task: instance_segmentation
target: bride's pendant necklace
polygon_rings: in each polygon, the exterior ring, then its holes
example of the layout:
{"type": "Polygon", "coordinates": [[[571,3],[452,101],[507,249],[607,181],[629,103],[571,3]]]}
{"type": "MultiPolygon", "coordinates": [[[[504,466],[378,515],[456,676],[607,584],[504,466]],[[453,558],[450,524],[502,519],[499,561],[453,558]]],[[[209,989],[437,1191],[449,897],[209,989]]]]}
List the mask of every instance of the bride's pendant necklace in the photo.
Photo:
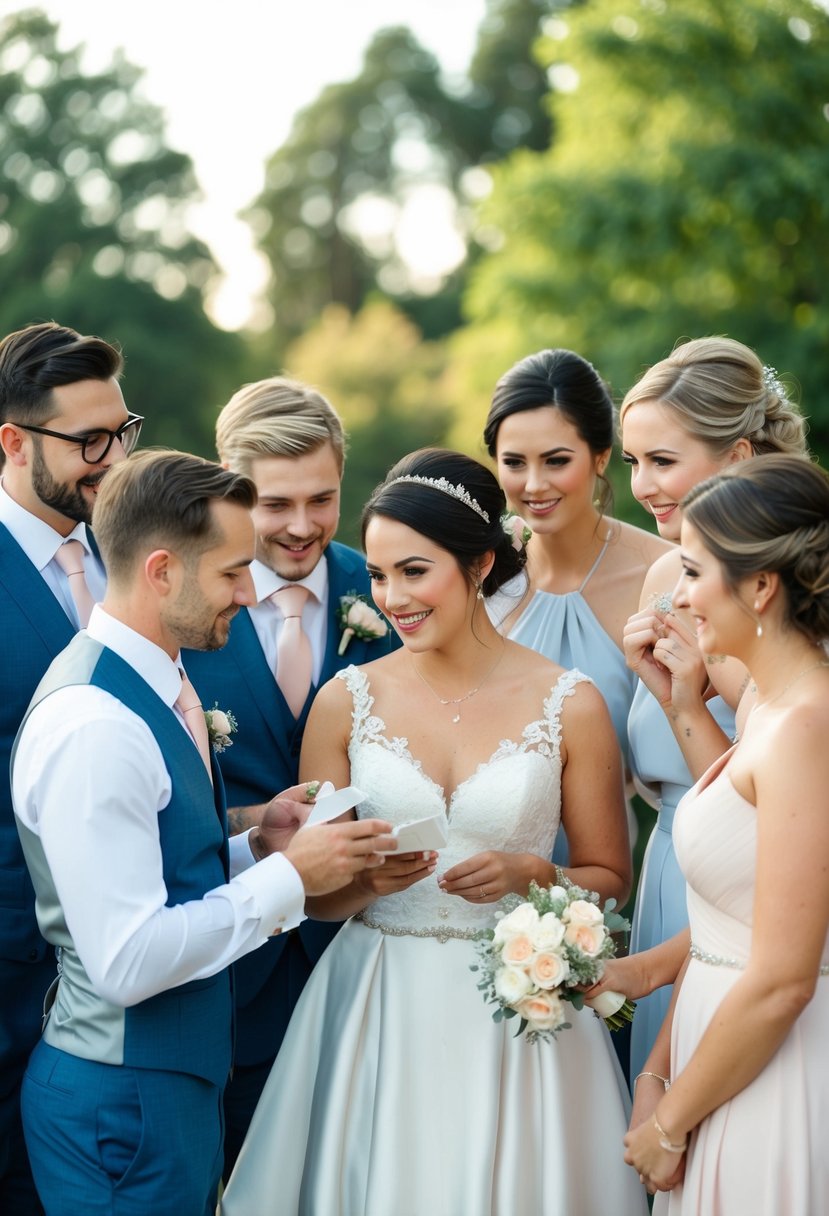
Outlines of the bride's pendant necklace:
{"type": "MultiPolygon", "coordinates": [[[[507,646],[503,644],[499,655],[477,686],[458,698],[443,698],[435,691],[419,670],[417,665],[413,663],[415,672],[427,688],[442,706],[458,706],[475,696],[494,672],[501,660],[507,646]]],[[[458,710],[453,716],[451,720],[453,724],[459,724],[462,716],[458,710]]]]}

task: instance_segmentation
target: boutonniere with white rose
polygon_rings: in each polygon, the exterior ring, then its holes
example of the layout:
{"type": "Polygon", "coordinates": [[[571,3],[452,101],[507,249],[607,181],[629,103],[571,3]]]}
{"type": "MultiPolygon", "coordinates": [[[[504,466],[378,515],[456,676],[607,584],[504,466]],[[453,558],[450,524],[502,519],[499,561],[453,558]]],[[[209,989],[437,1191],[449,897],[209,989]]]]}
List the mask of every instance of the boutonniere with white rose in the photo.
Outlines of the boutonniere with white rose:
{"type": "Polygon", "coordinates": [[[227,710],[220,710],[217,703],[213,708],[204,712],[209,741],[215,753],[219,754],[233,745],[230,736],[237,731],[238,727],[237,721],[233,713],[227,710]]]}
{"type": "Polygon", "coordinates": [[[385,637],[388,632],[388,625],[379,613],[369,605],[365,597],[355,592],[351,592],[341,597],[338,612],[340,626],[343,631],[338,648],[338,655],[343,656],[352,638],[369,641],[385,637]]]}
{"type": "Polygon", "coordinates": [[[604,960],[616,954],[612,934],[629,929],[629,922],[614,911],[615,900],[608,900],[603,910],[598,907],[599,895],[573,885],[542,888],[531,882],[527,899],[499,918],[478,945],[480,964],[470,969],[482,973],[478,986],[487,1002],[497,1005],[492,1018],[497,1022],[519,1016],[518,1036],[526,1031],[528,1041],[548,1040],[571,1025],[566,1019],[567,1003],[579,1010],[586,1004],[605,1020],[610,1030],[620,1030],[633,1016],[634,1005],[618,993],[604,992],[589,1000],[580,989],[597,983],[604,971],[604,960]]]}

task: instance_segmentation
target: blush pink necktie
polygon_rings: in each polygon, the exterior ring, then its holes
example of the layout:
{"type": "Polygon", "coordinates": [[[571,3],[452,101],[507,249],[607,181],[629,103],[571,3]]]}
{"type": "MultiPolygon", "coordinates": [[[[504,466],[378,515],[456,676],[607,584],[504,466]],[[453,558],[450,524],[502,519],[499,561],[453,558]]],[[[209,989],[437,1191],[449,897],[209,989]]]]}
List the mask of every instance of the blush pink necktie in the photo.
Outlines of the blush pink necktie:
{"type": "Polygon", "coordinates": [[[181,712],[186,726],[197,747],[212,782],[209,736],[203,708],[194,687],[187,677],[183,669],[179,668],[182,682],[180,694],[175,703],[181,712]]]}
{"type": "Polygon", "coordinates": [[[276,680],[294,717],[299,718],[310,690],[313,671],[313,656],[310,641],[302,626],[302,612],[310,593],[306,587],[298,584],[290,584],[281,588],[269,597],[282,613],[284,620],[277,645],[276,680]]]}
{"type": "Polygon", "coordinates": [[[54,555],[56,561],[66,575],[69,589],[77,611],[81,628],[85,628],[88,624],[95,601],[86,582],[83,559],[84,555],[84,548],[80,540],[72,539],[63,543],[54,555]]]}

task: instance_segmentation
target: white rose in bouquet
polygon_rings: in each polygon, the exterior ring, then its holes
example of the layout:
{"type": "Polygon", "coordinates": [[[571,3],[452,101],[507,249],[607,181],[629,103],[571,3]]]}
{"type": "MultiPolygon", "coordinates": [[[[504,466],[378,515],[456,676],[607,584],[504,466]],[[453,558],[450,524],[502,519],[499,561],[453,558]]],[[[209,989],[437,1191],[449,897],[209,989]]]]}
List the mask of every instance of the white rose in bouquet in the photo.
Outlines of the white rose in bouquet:
{"type": "Polygon", "coordinates": [[[525,903],[520,905],[497,922],[494,932],[494,941],[499,942],[504,942],[510,938],[519,934],[532,934],[539,922],[539,914],[532,905],[525,903]]]}
{"type": "Polygon", "coordinates": [[[501,957],[506,966],[526,966],[532,959],[534,955],[533,943],[527,934],[516,934],[506,941],[501,952],[501,957]]]}
{"type": "Polygon", "coordinates": [[[532,932],[531,936],[533,945],[537,951],[553,950],[560,945],[564,938],[565,926],[559,918],[552,913],[545,913],[540,919],[537,925],[532,932]]]}
{"type": "Polygon", "coordinates": [[[588,925],[581,923],[567,924],[564,937],[565,942],[576,947],[589,957],[594,957],[599,954],[603,947],[606,936],[606,930],[603,924],[595,925],[588,925]]]}
{"type": "Polygon", "coordinates": [[[562,919],[568,923],[592,926],[603,925],[604,921],[603,914],[597,904],[587,900],[573,900],[563,912],[562,919]]]}
{"type": "Polygon", "coordinates": [[[537,987],[547,990],[555,988],[561,984],[569,977],[570,969],[568,961],[559,954],[552,952],[544,952],[535,956],[530,965],[529,970],[530,978],[537,987]]]}
{"type": "Polygon", "coordinates": [[[526,1020],[531,1031],[552,1031],[562,1026],[566,1018],[564,1004],[554,992],[541,991],[520,1001],[517,1007],[518,1014],[526,1020]]]}
{"type": "Polygon", "coordinates": [[[494,978],[494,987],[498,996],[505,1004],[513,1006],[531,991],[532,984],[525,970],[514,967],[503,967],[496,974],[494,978]]]}

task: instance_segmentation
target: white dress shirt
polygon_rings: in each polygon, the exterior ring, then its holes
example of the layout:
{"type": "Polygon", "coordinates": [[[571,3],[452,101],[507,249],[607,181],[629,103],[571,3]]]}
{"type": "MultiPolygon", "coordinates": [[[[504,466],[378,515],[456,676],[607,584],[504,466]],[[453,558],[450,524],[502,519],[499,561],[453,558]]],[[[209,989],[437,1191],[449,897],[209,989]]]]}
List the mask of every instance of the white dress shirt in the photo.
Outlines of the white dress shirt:
{"type": "Polygon", "coordinates": [[[16,502],[0,483],[0,520],[44,579],[76,629],[80,626],[77,609],[69,587],[66,574],[54,559],[55,552],[67,540],[76,539],[82,544],[84,552],[84,570],[86,581],[93,599],[99,601],[103,599],[106,582],[103,566],[92,550],[84,523],[79,522],[68,536],[62,536],[49,525],[16,502]]]}
{"type": "MultiPolygon", "coordinates": [[[[90,685],[76,685],[53,692],[31,712],[20,738],[13,773],[14,813],[41,841],[70,932],[84,967],[100,996],[125,1007],[188,981],[212,975],[267,940],[275,930],[292,928],[303,919],[304,891],[298,873],[283,854],[276,853],[255,864],[245,833],[230,839],[232,881],[207,892],[202,899],[167,907],[158,822],[171,798],[172,786],[160,749],[146,722],[106,691],[90,685]]],[[[128,662],[170,708],[182,687],[178,667],[163,650],[96,606],[86,632],[128,662]]]]}
{"type": "MultiPolygon", "coordinates": [[[[278,641],[284,622],[283,615],[276,605],[267,597],[286,585],[286,580],[258,560],[254,560],[250,568],[258,603],[248,610],[271,673],[276,671],[278,641]]],[[[324,554],[312,572],[306,577],[289,584],[307,587],[311,594],[307,599],[302,612],[302,627],[310,641],[313,659],[312,679],[315,685],[319,684],[327,641],[328,575],[326,558],[324,554]]]]}

